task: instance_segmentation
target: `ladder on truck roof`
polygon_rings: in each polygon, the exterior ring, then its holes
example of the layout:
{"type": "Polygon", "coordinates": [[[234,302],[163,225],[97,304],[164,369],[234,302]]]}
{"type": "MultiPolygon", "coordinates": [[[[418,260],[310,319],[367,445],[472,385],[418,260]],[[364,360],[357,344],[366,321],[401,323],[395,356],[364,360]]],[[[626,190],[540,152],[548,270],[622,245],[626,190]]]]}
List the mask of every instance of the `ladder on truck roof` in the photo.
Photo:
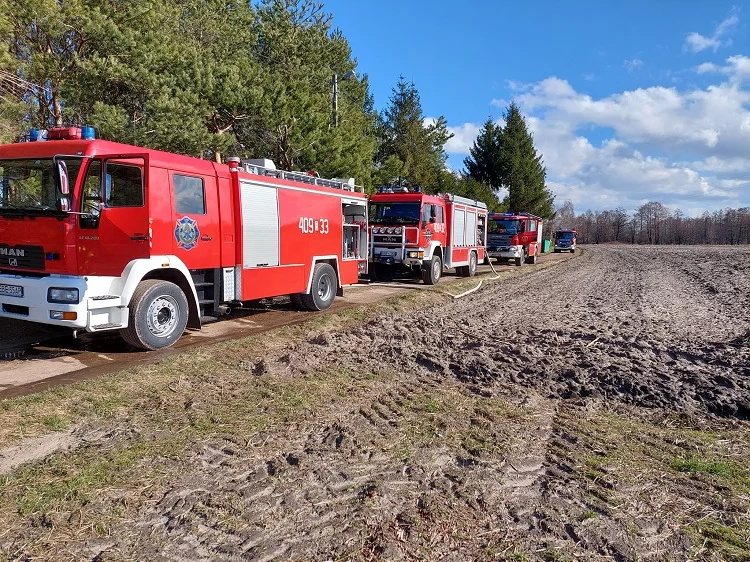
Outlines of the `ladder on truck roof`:
{"type": "Polygon", "coordinates": [[[345,179],[339,178],[328,179],[319,177],[311,172],[277,170],[273,161],[266,159],[248,159],[241,161],[242,170],[248,173],[300,182],[312,185],[334,188],[354,192],[356,191],[364,193],[364,186],[356,186],[354,178],[345,179]]]}

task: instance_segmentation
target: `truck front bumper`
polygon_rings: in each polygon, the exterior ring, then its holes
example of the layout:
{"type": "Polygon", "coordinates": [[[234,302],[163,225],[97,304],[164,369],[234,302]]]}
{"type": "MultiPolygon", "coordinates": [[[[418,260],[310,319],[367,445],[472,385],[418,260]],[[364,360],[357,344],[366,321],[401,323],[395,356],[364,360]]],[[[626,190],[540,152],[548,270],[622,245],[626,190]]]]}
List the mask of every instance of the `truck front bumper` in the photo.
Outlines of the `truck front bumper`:
{"type": "Polygon", "coordinates": [[[406,266],[412,266],[417,265],[421,267],[424,261],[424,251],[417,248],[383,248],[373,247],[371,262],[391,265],[402,264],[406,266]]]}
{"type": "Polygon", "coordinates": [[[123,327],[127,326],[128,309],[121,306],[120,296],[109,295],[107,290],[111,285],[111,278],[90,278],[53,275],[40,278],[9,274],[0,274],[0,317],[4,317],[57,326],[94,331],[114,326],[123,327]],[[78,290],[78,302],[48,302],[49,289],[78,290]]]}
{"type": "Polygon", "coordinates": [[[500,247],[487,249],[487,254],[490,258],[509,259],[519,258],[524,256],[524,251],[523,246],[518,246],[500,247]]]}

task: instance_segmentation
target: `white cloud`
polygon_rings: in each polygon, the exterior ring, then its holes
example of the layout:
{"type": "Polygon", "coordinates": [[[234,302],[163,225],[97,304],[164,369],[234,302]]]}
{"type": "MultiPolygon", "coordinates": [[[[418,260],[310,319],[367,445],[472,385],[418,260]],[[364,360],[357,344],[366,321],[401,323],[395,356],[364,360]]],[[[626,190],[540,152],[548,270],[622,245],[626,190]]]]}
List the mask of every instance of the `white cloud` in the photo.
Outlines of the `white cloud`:
{"type": "Polygon", "coordinates": [[[627,72],[632,72],[639,68],[643,65],[643,60],[637,59],[627,60],[623,61],[623,66],[629,71],[627,72]]]}
{"type": "Polygon", "coordinates": [[[685,44],[685,48],[695,53],[708,49],[712,49],[715,53],[720,47],[730,45],[732,41],[728,39],[723,41],[722,39],[731,29],[737,25],[739,19],[737,15],[733,14],[720,23],[715,29],[713,34],[709,37],[704,36],[696,32],[692,32],[686,37],[685,44]]]}
{"type": "MultiPolygon", "coordinates": [[[[750,91],[741,78],[750,75],[750,57],[729,57],[721,70],[728,78],[702,89],[696,88],[686,90],[656,86],[621,92],[597,99],[576,90],[565,80],[553,76],[534,84],[516,85],[519,94],[516,99],[523,111],[548,170],[549,184],[560,202],[570,198],[578,210],[623,207],[633,209],[646,201],[655,200],[693,214],[698,210],[711,210],[724,207],[750,206],[750,91]]],[[[468,123],[450,130],[460,131],[462,140],[451,146],[448,153],[465,154],[476,136],[470,138],[474,129],[468,123]]]]}
{"type": "Polygon", "coordinates": [[[446,145],[446,152],[451,153],[468,154],[480,131],[480,126],[471,123],[467,123],[457,127],[448,127],[449,132],[453,133],[453,137],[449,139],[446,145]]]}

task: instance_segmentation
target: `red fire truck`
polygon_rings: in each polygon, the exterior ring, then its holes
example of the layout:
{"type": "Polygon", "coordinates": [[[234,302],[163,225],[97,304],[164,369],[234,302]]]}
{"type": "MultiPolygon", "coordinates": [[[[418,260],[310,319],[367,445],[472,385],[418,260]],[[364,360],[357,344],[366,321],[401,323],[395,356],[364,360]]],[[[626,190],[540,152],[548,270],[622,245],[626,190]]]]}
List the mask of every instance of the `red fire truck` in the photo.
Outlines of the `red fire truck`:
{"type": "Polygon", "coordinates": [[[521,266],[526,262],[534,264],[538,261],[542,246],[542,218],[526,213],[512,213],[494,213],[489,215],[488,226],[487,251],[489,258],[514,261],[516,266],[521,266]]]}
{"type": "Polygon", "coordinates": [[[362,189],[355,186],[353,180],[324,180],[305,173],[277,171],[270,160],[244,161],[235,158],[224,164],[96,139],[92,128],[61,128],[48,131],[45,142],[27,142],[0,146],[0,316],[94,332],[118,330],[129,344],[149,350],[173,345],[187,327],[195,328],[229,311],[230,304],[287,294],[297,306],[315,311],[328,308],[344,285],[355,283],[367,267],[367,199],[362,189]]]}
{"type": "Polygon", "coordinates": [[[457,273],[464,276],[474,276],[479,261],[484,261],[487,220],[487,207],[485,203],[449,194],[433,195],[423,194],[420,188],[399,187],[395,188],[383,188],[370,198],[370,274],[376,276],[400,270],[420,275],[425,283],[432,285],[438,283],[444,268],[456,268],[457,273]]]}

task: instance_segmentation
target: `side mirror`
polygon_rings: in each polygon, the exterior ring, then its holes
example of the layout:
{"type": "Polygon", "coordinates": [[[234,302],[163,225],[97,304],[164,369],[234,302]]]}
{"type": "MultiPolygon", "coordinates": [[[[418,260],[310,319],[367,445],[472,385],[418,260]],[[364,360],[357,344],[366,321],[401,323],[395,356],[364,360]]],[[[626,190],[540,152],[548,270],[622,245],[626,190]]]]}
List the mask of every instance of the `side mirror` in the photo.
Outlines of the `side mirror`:
{"type": "Polygon", "coordinates": [[[68,171],[66,162],[63,160],[57,160],[57,177],[58,187],[61,194],[66,195],[70,194],[69,188],[68,171]]]}
{"type": "Polygon", "coordinates": [[[69,212],[71,207],[70,204],[70,199],[66,197],[62,197],[57,199],[56,203],[56,207],[58,211],[65,212],[69,212]]]}

